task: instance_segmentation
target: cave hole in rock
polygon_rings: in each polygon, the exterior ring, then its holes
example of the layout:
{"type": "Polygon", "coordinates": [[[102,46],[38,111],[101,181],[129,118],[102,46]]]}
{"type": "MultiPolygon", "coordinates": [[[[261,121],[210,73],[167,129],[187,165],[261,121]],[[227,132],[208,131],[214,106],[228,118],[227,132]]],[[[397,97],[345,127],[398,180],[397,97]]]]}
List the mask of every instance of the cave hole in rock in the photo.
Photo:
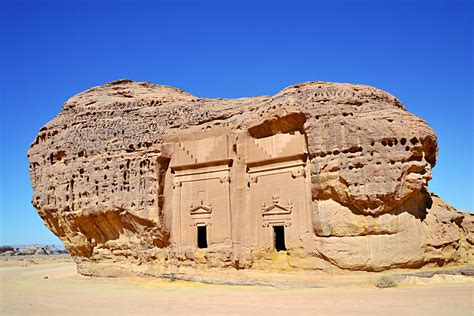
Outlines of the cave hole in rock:
{"type": "Polygon", "coordinates": [[[284,226],[273,226],[274,247],[277,252],[282,251],[286,251],[285,241],[284,226]]]}
{"type": "Polygon", "coordinates": [[[207,227],[204,225],[200,225],[202,226],[197,226],[197,244],[198,248],[206,248],[208,247],[207,240],[207,227]]]}

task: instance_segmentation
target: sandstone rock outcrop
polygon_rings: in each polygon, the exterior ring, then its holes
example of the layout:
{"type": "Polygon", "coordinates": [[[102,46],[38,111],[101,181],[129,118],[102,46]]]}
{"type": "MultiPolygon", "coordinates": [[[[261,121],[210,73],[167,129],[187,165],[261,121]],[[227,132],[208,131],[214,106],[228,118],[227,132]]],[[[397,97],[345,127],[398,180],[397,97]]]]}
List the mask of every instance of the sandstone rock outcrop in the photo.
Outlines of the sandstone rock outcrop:
{"type": "Polygon", "coordinates": [[[74,258],[81,273],[90,275],[161,274],[182,267],[246,269],[323,270],[331,271],[348,270],[380,271],[395,268],[417,268],[429,264],[442,265],[472,263],[474,236],[473,215],[455,210],[427,189],[437,157],[437,139],[432,129],[420,118],[408,112],[394,96],[370,86],[322,82],[301,83],[287,88],[274,96],[233,99],[215,99],[199,98],[175,88],[127,80],[120,80],[87,90],[67,100],[59,115],[41,129],[28,152],[31,180],[34,190],[32,202],[48,228],[57,235],[74,258]]]}

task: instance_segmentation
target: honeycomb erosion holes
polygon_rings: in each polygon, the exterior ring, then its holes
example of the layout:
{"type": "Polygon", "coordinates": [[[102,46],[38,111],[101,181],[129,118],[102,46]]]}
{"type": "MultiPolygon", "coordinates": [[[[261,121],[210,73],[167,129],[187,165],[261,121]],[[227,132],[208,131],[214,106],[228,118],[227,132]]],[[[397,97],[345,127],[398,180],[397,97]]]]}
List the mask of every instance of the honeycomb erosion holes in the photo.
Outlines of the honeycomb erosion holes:
{"type": "Polygon", "coordinates": [[[473,263],[473,215],[455,209],[427,189],[437,157],[437,139],[432,129],[420,118],[408,112],[394,96],[370,86],[323,82],[308,82],[286,88],[274,96],[233,99],[209,99],[196,97],[176,88],[128,80],[120,80],[84,91],[65,102],[60,114],[42,128],[28,151],[31,182],[34,190],[32,202],[47,227],[60,238],[75,260],[80,273],[99,276],[160,275],[188,268],[282,270],[322,270],[336,273],[343,270],[381,271],[386,269],[473,263]]]}

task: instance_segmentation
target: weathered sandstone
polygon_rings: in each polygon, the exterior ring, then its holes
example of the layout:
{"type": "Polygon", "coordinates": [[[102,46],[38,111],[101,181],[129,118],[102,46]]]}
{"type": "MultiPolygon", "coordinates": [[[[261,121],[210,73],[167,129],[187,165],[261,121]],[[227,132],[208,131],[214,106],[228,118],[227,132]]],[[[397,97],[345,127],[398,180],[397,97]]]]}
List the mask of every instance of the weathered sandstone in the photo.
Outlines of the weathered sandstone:
{"type": "Polygon", "coordinates": [[[380,271],[395,268],[417,268],[430,264],[439,265],[471,263],[473,258],[474,222],[472,214],[457,211],[427,189],[437,157],[437,139],[432,129],[420,118],[408,112],[394,96],[370,86],[322,82],[309,82],[288,87],[274,96],[233,99],[213,99],[199,98],[175,88],[121,79],[77,94],[65,103],[60,114],[41,129],[28,152],[31,180],[34,190],[32,201],[48,228],[60,238],[77,263],[79,272],[90,275],[162,274],[184,268],[209,268],[341,271],[346,270],[380,271]]]}

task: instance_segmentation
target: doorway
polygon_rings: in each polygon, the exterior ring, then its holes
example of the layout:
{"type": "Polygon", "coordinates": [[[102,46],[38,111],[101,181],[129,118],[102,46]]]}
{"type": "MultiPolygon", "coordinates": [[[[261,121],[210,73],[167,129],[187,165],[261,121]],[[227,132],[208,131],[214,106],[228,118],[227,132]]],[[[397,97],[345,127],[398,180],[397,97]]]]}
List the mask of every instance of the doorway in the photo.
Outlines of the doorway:
{"type": "Polygon", "coordinates": [[[286,251],[285,240],[284,230],[284,226],[273,226],[274,248],[275,248],[277,252],[282,251],[286,251]]]}
{"type": "Polygon", "coordinates": [[[205,225],[200,225],[202,226],[197,226],[197,244],[198,248],[206,248],[208,247],[207,240],[207,230],[205,225]]]}

